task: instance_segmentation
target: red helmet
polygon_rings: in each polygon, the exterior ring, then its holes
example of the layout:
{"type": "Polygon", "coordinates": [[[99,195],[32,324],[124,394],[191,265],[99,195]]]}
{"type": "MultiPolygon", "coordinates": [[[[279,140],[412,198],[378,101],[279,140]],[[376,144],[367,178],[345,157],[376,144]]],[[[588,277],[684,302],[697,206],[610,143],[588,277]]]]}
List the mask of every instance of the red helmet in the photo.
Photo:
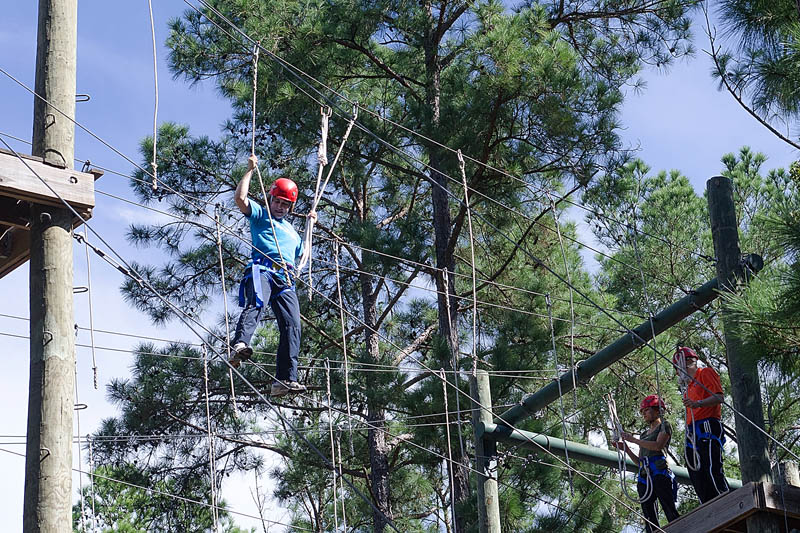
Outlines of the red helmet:
{"type": "Polygon", "coordinates": [[[272,185],[269,192],[271,196],[289,201],[293,203],[297,201],[298,195],[298,189],[296,184],[291,179],[285,178],[278,178],[272,185]]]}
{"type": "Polygon", "coordinates": [[[652,407],[657,407],[660,409],[665,409],[665,405],[663,401],[656,395],[649,395],[643,399],[640,405],[640,411],[652,407]]]}
{"type": "Polygon", "coordinates": [[[689,358],[699,359],[698,356],[694,350],[688,347],[678,347],[674,355],[672,360],[674,365],[678,366],[681,354],[684,360],[684,361],[689,358]]]}

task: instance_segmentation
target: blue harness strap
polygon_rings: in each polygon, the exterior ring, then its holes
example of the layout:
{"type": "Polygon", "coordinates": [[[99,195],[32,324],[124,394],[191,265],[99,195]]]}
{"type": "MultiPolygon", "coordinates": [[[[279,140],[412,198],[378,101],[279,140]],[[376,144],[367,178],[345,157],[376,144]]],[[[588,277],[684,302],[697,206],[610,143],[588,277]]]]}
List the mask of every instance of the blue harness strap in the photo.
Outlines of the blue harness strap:
{"type": "Polygon", "coordinates": [[[262,279],[261,274],[265,272],[268,274],[271,291],[271,299],[288,290],[294,291],[295,289],[293,284],[286,285],[279,282],[278,275],[280,270],[286,270],[291,280],[291,275],[292,267],[283,268],[269,258],[260,257],[253,261],[251,268],[247,269],[239,287],[239,307],[246,307],[246,288],[248,280],[252,279],[255,301],[255,307],[260,308],[264,306],[262,279]]]}
{"type": "Polygon", "coordinates": [[[692,449],[693,446],[688,436],[689,432],[689,428],[691,428],[691,432],[696,438],[716,441],[722,447],[724,447],[725,439],[724,432],[721,438],[711,433],[709,422],[710,418],[706,418],[694,422],[694,424],[687,427],[687,432],[686,447],[692,449]]]}
{"type": "Polygon", "coordinates": [[[667,467],[663,469],[657,469],[653,463],[659,460],[664,460],[666,463],[666,458],[663,454],[658,456],[640,457],[640,467],[637,479],[638,483],[647,485],[648,481],[646,475],[645,468],[650,471],[650,477],[652,478],[657,475],[661,475],[666,476],[671,479],[673,500],[677,502],[677,497],[678,485],[674,473],[667,467]]]}

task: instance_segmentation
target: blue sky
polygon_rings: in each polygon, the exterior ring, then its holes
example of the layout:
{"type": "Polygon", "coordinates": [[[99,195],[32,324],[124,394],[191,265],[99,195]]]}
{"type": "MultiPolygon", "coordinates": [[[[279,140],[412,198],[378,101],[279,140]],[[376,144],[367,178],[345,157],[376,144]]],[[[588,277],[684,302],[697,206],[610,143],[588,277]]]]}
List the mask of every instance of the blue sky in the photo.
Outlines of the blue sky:
{"type": "MultiPolygon", "coordinates": [[[[767,168],[785,166],[799,156],[752,119],[725,93],[718,92],[709,74],[710,62],[701,51],[694,59],[677,63],[667,73],[643,72],[648,85],[641,94],[630,94],[622,111],[623,137],[654,170],[679,169],[687,176],[700,193],[707,179],[721,171],[720,157],[746,144],[768,155],[767,168]]],[[[150,24],[146,1],[81,0],[79,4],[78,93],[89,93],[91,101],[77,104],[77,119],[134,161],[139,161],[138,140],[152,133],[154,91],[150,24]]],[[[230,109],[209,85],[191,86],[173,79],[165,67],[165,50],[159,45],[159,123],[168,120],[189,124],[193,132],[216,136],[230,109]]],[[[157,328],[130,308],[120,298],[118,288],[122,280],[120,274],[92,256],[92,288],[95,328],[163,338],[195,339],[182,327],[157,328]]],[[[0,449],[24,453],[24,443],[28,372],[28,348],[26,339],[0,336],[5,365],[0,377],[0,400],[6,407],[0,426],[0,449]]],[[[27,85],[33,87],[36,40],[36,1],[8,2],[0,29],[0,66],[27,85]]],[[[81,434],[91,433],[102,418],[115,413],[105,397],[104,385],[112,378],[125,378],[132,359],[123,352],[97,351],[100,382],[99,390],[92,388],[92,355],[89,349],[78,348],[79,401],[89,406],[80,413],[81,434]]],[[[123,236],[130,222],[153,220],[153,214],[99,194],[92,224],[125,258],[146,261],[147,251],[129,248],[123,236]]],[[[33,96],[0,74],[0,133],[31,139],[33,96]]],[[[21,531],[24,458],[0,451],[0,467],[6,478],[0,490],[0,509],[9,531],[21,531]]],[[[0,302],[0,314],[28,317],[28,272],[25,266],[1,280],[4,297],[0,302]]],[[[76,156],[130,175],[131,165],[80,130],[76,130],[76,156]]],[[[188,8],[181,0],[154,1],[157,41],[163,44],[167,20],[188,8]]],[[[234,509],[253,514],[249,491],[252,479],[236,489],[228,486],[225,494],[234,509]]],[[[97,183],[97,190],[133,199],[126,178],[108,174],[97,183]]],[[[0,316],[0,333],[27,336],[28,322],[0,316]]],[[[75,247],[75,285],[87,285],[85,250],[75,247]]],[[[126,350],[136,344],[135,340],[98,334],[96,344],[126,350]]],[[[75,296],[76,322],[88,327],[87,295],[75,296]]],[[[30,152],[24,143],[10,141],[16,150],[30,152]]],[[[697,49],[703,49],[702,32],[697,28],[697,49]]],[[[84,330],[78,336],[78,343],[90,342],[84,330]]],[[[271,517],[280,519],[280,510],[271,517]]]]}

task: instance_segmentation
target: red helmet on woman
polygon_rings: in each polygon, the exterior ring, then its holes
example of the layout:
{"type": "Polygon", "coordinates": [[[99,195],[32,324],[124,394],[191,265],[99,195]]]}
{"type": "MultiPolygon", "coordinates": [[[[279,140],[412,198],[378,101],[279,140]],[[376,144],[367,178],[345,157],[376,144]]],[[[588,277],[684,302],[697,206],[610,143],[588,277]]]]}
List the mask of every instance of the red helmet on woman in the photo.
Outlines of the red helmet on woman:
{"type": "Polygon", "coordinates": [[[640,405],[640,411],[652,407],[657,407],[662,410],[665,409],[665,403],[656,395],[649,395],[643,399],[640,405]]]}
{"type": "Polygon", "coordinates": [[[683,357],[684,361],[689,358],[699,359],[698,356],[694,350],[688,347],[678,347],[674,355],[672,360],[674,365],[678,366],[680,357],[683,357]]]}
{"type": "Polygon", "coordinates": [[[269,192],[271,196],[289,201],[293,203],[297,201],[298,195],[298,189],[296,184],[291,179],[285,178],[278,178],[272,185],[269,192]]]}

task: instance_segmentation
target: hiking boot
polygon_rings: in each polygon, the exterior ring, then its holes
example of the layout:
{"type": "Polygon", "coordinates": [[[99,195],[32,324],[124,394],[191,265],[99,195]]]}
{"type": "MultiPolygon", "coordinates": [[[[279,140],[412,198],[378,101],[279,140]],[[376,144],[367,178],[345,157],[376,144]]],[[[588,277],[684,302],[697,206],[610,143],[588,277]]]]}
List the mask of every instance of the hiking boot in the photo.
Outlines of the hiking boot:
{"type": "Polygon", "coordinates": [[[232,346],[232,349],[234,353],[229,362],[233,368],[238,368],[243,361],[250,359],[253,353],[253,349],[249,346],[243,342],[239,342],[232,346]]]}
{"type": "Polygon", "coordinates": [[[294,394],[303,393],[307,391],[307,387],[299,382],[294,381],[286,383],[286,385],[290,393],[294,394]]]}
{"type": "Polygon", "coordinates": [[[270,396],[274,398],[282,397],[289,393],[290,390],[288,386],[281,382],[277,381],[272,384],[270,392],[270,396]]]}

